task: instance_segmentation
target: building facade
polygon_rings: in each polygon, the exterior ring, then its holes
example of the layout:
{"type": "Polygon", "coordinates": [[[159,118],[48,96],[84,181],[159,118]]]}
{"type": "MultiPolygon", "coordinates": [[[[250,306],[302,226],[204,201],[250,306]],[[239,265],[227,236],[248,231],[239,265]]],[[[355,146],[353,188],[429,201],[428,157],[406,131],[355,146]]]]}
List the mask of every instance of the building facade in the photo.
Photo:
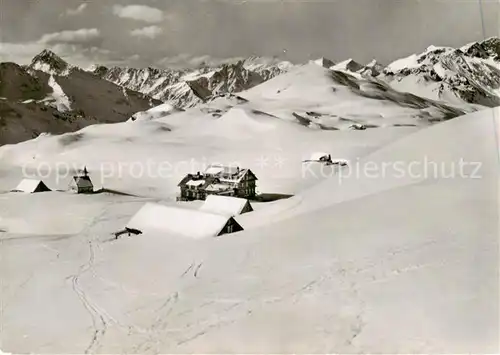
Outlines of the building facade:
{"type": "Polygon", "coordinates": [[[81,194],[92,193],[94,192],[94,187],[91,180],[87,170],[85,167],[82,175],[74,176],[70,183],[69,188],[69,190],[75,193],[81,194]]]}
{"type": "Polygon", "coordinates": [[[256,195],[256,183],[258,179],[250,169],[241,169],[238,167],[214,166],[209,166],[204,173],[190,174],[183,178],[178,185],[180,189],[180,195],[177,199],[182,201],[205,200],[208,195],[233,196],[248,199],[253,199],[256,195]]]}

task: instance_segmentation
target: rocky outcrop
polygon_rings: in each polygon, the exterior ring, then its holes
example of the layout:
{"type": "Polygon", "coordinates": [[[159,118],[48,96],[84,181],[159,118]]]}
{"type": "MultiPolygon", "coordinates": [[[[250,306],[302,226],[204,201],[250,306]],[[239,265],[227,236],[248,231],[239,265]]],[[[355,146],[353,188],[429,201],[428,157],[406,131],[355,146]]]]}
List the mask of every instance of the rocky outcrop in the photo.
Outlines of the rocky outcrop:
{"type": "Polygon", "coordinates": [[[193,80],[187,81],[187,83],[194,93],[198,97],[203,101],[205,101],[212,97],[222,95],[228,93],[235,93],[249,89],[264,82],[264,80],[258,73],[248,70],[244,66],[244,61],[239,61],[236,63],[223,65],[220,69],[207,75],[200,76],[193,80]]]}

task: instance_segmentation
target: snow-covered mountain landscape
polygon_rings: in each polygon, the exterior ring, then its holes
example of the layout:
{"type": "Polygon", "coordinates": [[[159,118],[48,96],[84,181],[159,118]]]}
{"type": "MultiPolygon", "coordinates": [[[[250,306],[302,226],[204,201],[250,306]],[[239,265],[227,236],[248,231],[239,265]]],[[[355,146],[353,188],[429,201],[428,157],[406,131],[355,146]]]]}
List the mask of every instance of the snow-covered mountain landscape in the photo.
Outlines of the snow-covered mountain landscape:
{"type": "Polygon", "coordinates": [[[162,70],[154,68],[124,68],[118,67],[108,68],[101,66],[92,69],[98,75],[114,83],[145,94],[163,101],[167,101],[176,107],[183,108],[189,108],[205,101],[214,95],[237,92],[250,88],[285,72],[294,66],[290,63],[263,58],[252,57],[246,59],[227,63],[215,68],[205,66],[198,69],[171,70],[162,70]]]}
{"type": "Polygon", "coordinates": [[[191,69],[167,69],[94,66],[84,70],[45,50],[26,65],[0,63],[0,164],[0,276],[1,282],[0,349],[12,353],[493,353],[498,352],[498,222],[500,63],[500,40],[493,38],[458,48],[434,47],[384,66],[375,60],[365,65],[350,59],[337,63],[325,58],[301,64],[255,57],[191,69]],[[256,176],[257,191],[247,201],[251,207],[245,214],[212,212],[202,199],[182,200],[182,188],[197,194],[204,185],[218,188],[228,182],[227,171],[241,183],[249,170],[256,176]],[[79,193],[79,181],[91,181],[91,193],[79,193]],[[37,182],[18,184],[27,177],[37,182]]]}
{"type": "Polygon", "coordinates": [[[45,50],[38,55],[34,57],[30,65],[22,66],[15,63],[0,63],[0,144],[15,143],[36,137],[41,134],[47,133],[58,134],[76,130],[92,124],[122,122],[138,111],[146,110],[162,103],[143,94],[121,87],[67,63],[51,51],[45,50]]]}

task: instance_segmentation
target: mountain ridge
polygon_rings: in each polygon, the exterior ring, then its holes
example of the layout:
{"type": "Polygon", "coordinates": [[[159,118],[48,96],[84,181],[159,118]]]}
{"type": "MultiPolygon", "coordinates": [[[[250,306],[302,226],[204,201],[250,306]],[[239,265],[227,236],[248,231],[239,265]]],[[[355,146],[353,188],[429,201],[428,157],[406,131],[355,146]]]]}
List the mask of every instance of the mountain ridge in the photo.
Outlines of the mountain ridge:
{"type": "Polygon", "coordinates": [[[123,122],[136,112],[145,110],[162,103],[145,95],[119,86],[96,76],[68,63],[54,53],[47,49],[38,54],[29,65],[22,66],[15,63],[0,63],[0,144],[11,144],[34,138],[43,133],[60,134],[77,130],[89,125],[100,123],[110,123],[123,122]]]}
{"type": "MultiPolygon", "coordinates": [[[[257,57],[239,58],[214,66],[202,65],[195,69],[171,69],[94,66],[90,69],[85,70],[69,63],[50,50],[44,50],[35,56],[30,64],[22,66],[14,63],[0,63],[0,127],[2,134],[0,144],[13,143],[32,138],[43,132],[62,133],[80,129],[90,124],[122,122],[134,117],[151,117],[147,112],[150,108],[164,103],[168,109],[164,112],[177,112],[212,102],[218,98],[226,96],[230,106],[246,101],[239,94],[302,66],[273,58],[257,57]]],[[[454,116],[459,112],[470,112],[488,107],[500,106],[500,39],[493,37],[483,41],[473,42],[459,48],[429,46],[424,52],[399,59],[385,66],[374,60],[364,66],[352,59],[337,63],[323,57],[309,62],[324,68],[337,81],[346,84],[354,94],[373,99],[397,102],[402,105],[421,106],[448,107],[444,110],[451,112],[445,116],[454,116]]],[[[294,113],[303,120],[303,112],[294,113]]],[[[213,112],[216,117],[221,115],[218,109],[213,112]]],[[[278,94],[287,88],[278,88],[278,94]]]]}
{"type": "Polygon", "coordinates": [[[183,109],[195,106],[205,101],[211,97],[223,94],[236,93],[259,84],[285,72],[294,66],[286,61],[266,63],[265,59],[258,57],[250,57],[245,59],[238,59],[215,67],[203,66],[196,69],[162,69],[149,67],[145,68],[117,67],[108,68],[101,66],[94,69],[94,74],[121,86],[143,93],[161,101],[168,102],[178,108],[183,109]]]}

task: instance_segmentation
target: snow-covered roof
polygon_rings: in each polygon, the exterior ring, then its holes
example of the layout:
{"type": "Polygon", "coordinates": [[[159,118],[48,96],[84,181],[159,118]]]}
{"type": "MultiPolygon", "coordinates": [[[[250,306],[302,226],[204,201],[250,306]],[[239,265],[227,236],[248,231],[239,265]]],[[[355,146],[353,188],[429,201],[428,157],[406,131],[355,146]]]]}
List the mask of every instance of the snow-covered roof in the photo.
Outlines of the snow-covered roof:
{"type": "Polygon", "coordinates": [[[241,214],[248,201],[245,199],[234,197],[219,196],[215,195],[211,195],[207,197],[204,203],[200,209],[202,211],[219,214],[231,216],[235,216],[241,214]]]}
{"type": "Polygon", "coordinates": [[[196,186],[194,187],[200,186],[205,184],[205,180],[192,180],[186,183],[187,186],[196,186]]]}
{"type": "Polygon", "coordinates": [[[220,166],[210,166],[206,169],[205,174],[210,175],[216,175],[222,173],[224,171],[224,167],[220,166]]]}
{"type": "Polygon", "coordinates": [[[234,175],[244,170],[238,167],[234,166],[229,166],[211,165],[206,169],[205,174],[211,175],[215,175],[220,174],[220,173],[234,175]]]}
{"type": "Polygon", "coordinates": [[[230,190],[232,187],[226,184],[223,184],[215,183],[207,186],[206,189],[208,191],[221,191],[230,190]]]}
{"type": "Polygon", "coordinates": [[[30,179],[23,179],[19,184],[14,191],[18,191],[28,193],[32,193],[36,191],[40,184],[46,185],[40,180],[30,179]]]}
{"type": "Polygon", "coordinates": [[[197,239],[218,236],[225,226],[231,217],[194,210],[172,207],[151,203],[147,203],[134,215],[127,225],[128,228],[138,229],[143,232],[154,231],[161,231],[197,239]]]}
{"type": "Polygon", "coordinates": [[[241,170],[240,171],[239,167],[229,166],[224,166],[223,169],[225,174],[232,174],[230,175],[238,174],[241,170]]]}
{"type": "Polygon", "coordinates": [[[211,176],[216,176],[221,182],[232,183],[237,183],[241,181],[245,177],[247,173],[252,172],[248,169],[242,169],[236,166],[227,166],[215,165],[211,165],[205,170],[205,174],[211,176]]]}

